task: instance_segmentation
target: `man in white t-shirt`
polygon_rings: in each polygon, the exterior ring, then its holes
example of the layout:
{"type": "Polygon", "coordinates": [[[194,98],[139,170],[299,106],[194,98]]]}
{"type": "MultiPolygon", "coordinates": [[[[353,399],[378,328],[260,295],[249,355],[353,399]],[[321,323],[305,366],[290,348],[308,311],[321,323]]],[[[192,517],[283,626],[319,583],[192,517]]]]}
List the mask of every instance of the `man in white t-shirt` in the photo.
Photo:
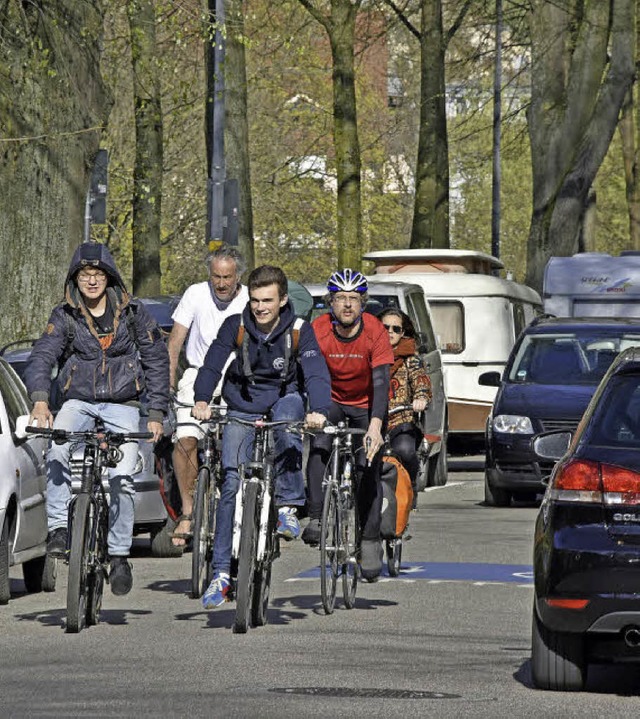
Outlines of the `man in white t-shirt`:
{"type": "MultiPolygon", "coordinates": [[[[191,416],[191,408],[194,404],[194,393],[193,386],[199,369],[209,348],[225,319],[229,316],[242,313],[249,299],[247,288],[240,283],[240,279],[246,268],[246,264],[238,249],[224,245],[207,257],[210,277],[208,281],[194,284],[187,288],[172,316],[174,323],[168,342],[171,390],[174,390],[179,356],[187,336],[186,356],[189,366],[178,383],[177,398],[179,403],[189,407],[178,406],[176,413],[178,423],[196,423],[191,416]]],[[[191,426],[178,426],[174,437],[176,442],[173,453],[173,464],[182,501],[182,513],[172,535],[174,546],[184,546],[190,536],[193,505],[193,495],[198,469],[197,444],[204,432],[192,424],[191,426]]]]}

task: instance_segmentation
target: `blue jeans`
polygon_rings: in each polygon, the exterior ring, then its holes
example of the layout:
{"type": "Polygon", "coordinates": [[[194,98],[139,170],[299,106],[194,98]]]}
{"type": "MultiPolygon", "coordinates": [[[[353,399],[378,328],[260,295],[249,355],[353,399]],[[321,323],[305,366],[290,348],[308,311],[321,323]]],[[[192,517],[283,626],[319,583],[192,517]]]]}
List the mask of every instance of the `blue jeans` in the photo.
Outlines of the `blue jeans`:
{"type": "MultiPolygon", "coordinates": [[[[216,516],[216,524],[212,557],[212,568],[214,572],[230,572],[233,526],[236,496],[240,486],[238,465],[251,460],[254,432],[252,428],[231,422],[225,426],[222,444],[222,463],[224,478],[216,516]]],[[[276,506],[302,506],[305,502],[305,490],[302,469],[302,440],[299,435],[280,430],[274,430],[274,444],[275,496],[276,506]]],[[[272,406],[271,417],[272,421],[288,420],[295,421],[304,419],[304,404],[300,394],[292,393],[281,398],[272,406]]],[[[262,415],[248,414],[229,410],[228,418],[236,417],[249,420],[259,419],[262,415]]]]}
{"type": "MultiPolygon", "coordinates": [[[[134,517],[134,487],[132,477],[138,457],[138,442],[129,442],[120,446],[123,456],[117,466],[108,469],[110,489],[108,548],[110,556],[129,556],[132,540],[134,517]]],[[[69,400],[63,404],[54,421],[54,428],[75,431],[91,430],[99,417],[107,430],[126,433],[139,431],[139,408],[131,406],[111,403],[92,403],[79,400],[69,400]]],[[[68,507],[72,494],[69,464],[71,444],[58,445],[52,442],[47,455],[47,514],[49,531],[62,527],[67,527],[68,507]]]]}

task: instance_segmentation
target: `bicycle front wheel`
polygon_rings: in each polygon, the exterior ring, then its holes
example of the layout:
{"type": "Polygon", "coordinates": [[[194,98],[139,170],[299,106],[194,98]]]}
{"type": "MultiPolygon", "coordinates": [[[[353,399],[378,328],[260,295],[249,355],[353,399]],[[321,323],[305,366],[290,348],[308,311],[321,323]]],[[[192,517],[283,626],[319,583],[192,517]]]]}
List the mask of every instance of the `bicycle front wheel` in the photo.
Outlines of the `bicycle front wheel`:
{"type": "Polygon", "coordinates": [[[346,492],[340,495],[340,513],[341,517],[340,538],[343,551],[342,564],[343,595],[346,608],[350,609],[354,607],[358,578],[357,549],[359,545],[359,529],[356,502],[353,492],[346,492]]]}
{"type": "Polygon", "coordinates": [[[338,555],[340,547],[340,520],[338,512],[337,498],[334,483],[330,480],[326,484],[321,522],[320,543],[320,559],[321,593],[323,607],[326,614],[331,614],[334,610],[336,594],[338,571],[338,555]]]}
{"type": "Polygon", "coordinates": [[[76,498],[73,506],[71,544],[69,555],[69,565],[67,591],[67,620],[66,631],[70,633],[79,633],[85,625],[87,602],[90,530],[94,513],[94,506],[88,494],[79,494],[76,498]]]}
{"type": "Polygon", "coordinates": [[[236,611],[233,629],[234,633],[245,633],[250,623],[254,581],[256,548],[259,522],[259,483],[254,481],[248,481],[245,486],[244,492],[242,520],[236,589],[236,611]]]}
{"type": "Polygon", "coordinates": [[[212,481],[210,469],[206,466],[201,468],[198,475],[194,502],[193,521],[192,570],[192,583],[191,594],[193,598],[201,597],[210,581],[213,538],[215,527],[215,518],[217,503],[215,485],[212,481]]]}
{"type": "MultiPolygon", "coordinates": [[[[100,505],[97,520],[96,544],[93,559],[89,561],[87,584],[87,601],[86,622],[87,626],[98,625],[101,607],[106,569],[107,555],[108,515],[108,507],[104,501],[100,505]]],[[[91,553],[91,547],[89,541],[89,553],[91,553]]]]}

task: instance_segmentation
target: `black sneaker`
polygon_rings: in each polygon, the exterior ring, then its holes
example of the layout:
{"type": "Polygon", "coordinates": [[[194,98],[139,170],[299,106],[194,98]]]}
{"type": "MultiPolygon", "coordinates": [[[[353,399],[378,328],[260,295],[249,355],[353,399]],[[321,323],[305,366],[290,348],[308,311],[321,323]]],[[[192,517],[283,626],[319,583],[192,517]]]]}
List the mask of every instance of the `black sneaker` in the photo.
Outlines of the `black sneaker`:
{"type": "Polygon", "coordinates": [[[361,544],[360,555],[360,567],[362,578],[366,581],[371,582],[375,582],[381,573],[383,556],[382,543],[378,540],[367,540],[363,539],[361,544]]]}
{"type": "Polygon", "coordinates": [[[128,594],[132,587],[133,581],[131,567],[127,556],[116,556],[111,558],[110,566],[109,579],[112,593],[119,596],[128,594]]]}
{"type": "Polygon", "coordinates": [[[67,545],[68,533],[66,527],[60,527],[50,531],[47,536],[47,542],[46,551],[50,556],[54,557],[65,558],[67,551],[67,545]]]}
{"type": "Polygon", "coordinates": [[[304,530],[301,538],[304,543],[310,545],[318,545],[320,542],[321,527],[320,523],[320,519],[315,518],[311,518],[304,530]]]}

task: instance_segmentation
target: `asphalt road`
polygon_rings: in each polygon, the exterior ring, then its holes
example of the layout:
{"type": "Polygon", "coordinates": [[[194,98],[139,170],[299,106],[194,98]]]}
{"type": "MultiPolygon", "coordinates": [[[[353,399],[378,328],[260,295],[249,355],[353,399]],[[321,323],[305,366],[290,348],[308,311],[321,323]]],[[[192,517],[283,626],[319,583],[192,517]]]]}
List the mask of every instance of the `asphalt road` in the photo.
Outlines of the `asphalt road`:
{"type": "Polygon", "coordinates": [[[324,717],[540,717],[630,717],[640,710],[640,667],[591,667],[587,692],[570,694],[536,691],[530,684],[529,657],[531,606],[531,541],[536,505],[522,505],[503,510],[482,505],[482,475],[473,459],[451,460],[449,485],[421,494],[419,510],[411,518],[412,539],[404,544],[402,577],[359,585],[356,607],[347,611],[340,602],[332,617],[323,614],[319,596],[319,579],[313,575],[320,554],[298,542],[285,545],[275,568],[268,625],[243,635],[232,634],[233,605],[206,613],[188,594],[189,558],[159,560],[151,557],[144,539],[136,540],[133,591],[126,598],[105,594],[101,623],[75,636],[64,633],[66,573],[61,569],[56,593],[26,596],[19,569],[12,569],[14,598],[0,610],[0,717],[257,717],[278,719],[324,717]]]}

